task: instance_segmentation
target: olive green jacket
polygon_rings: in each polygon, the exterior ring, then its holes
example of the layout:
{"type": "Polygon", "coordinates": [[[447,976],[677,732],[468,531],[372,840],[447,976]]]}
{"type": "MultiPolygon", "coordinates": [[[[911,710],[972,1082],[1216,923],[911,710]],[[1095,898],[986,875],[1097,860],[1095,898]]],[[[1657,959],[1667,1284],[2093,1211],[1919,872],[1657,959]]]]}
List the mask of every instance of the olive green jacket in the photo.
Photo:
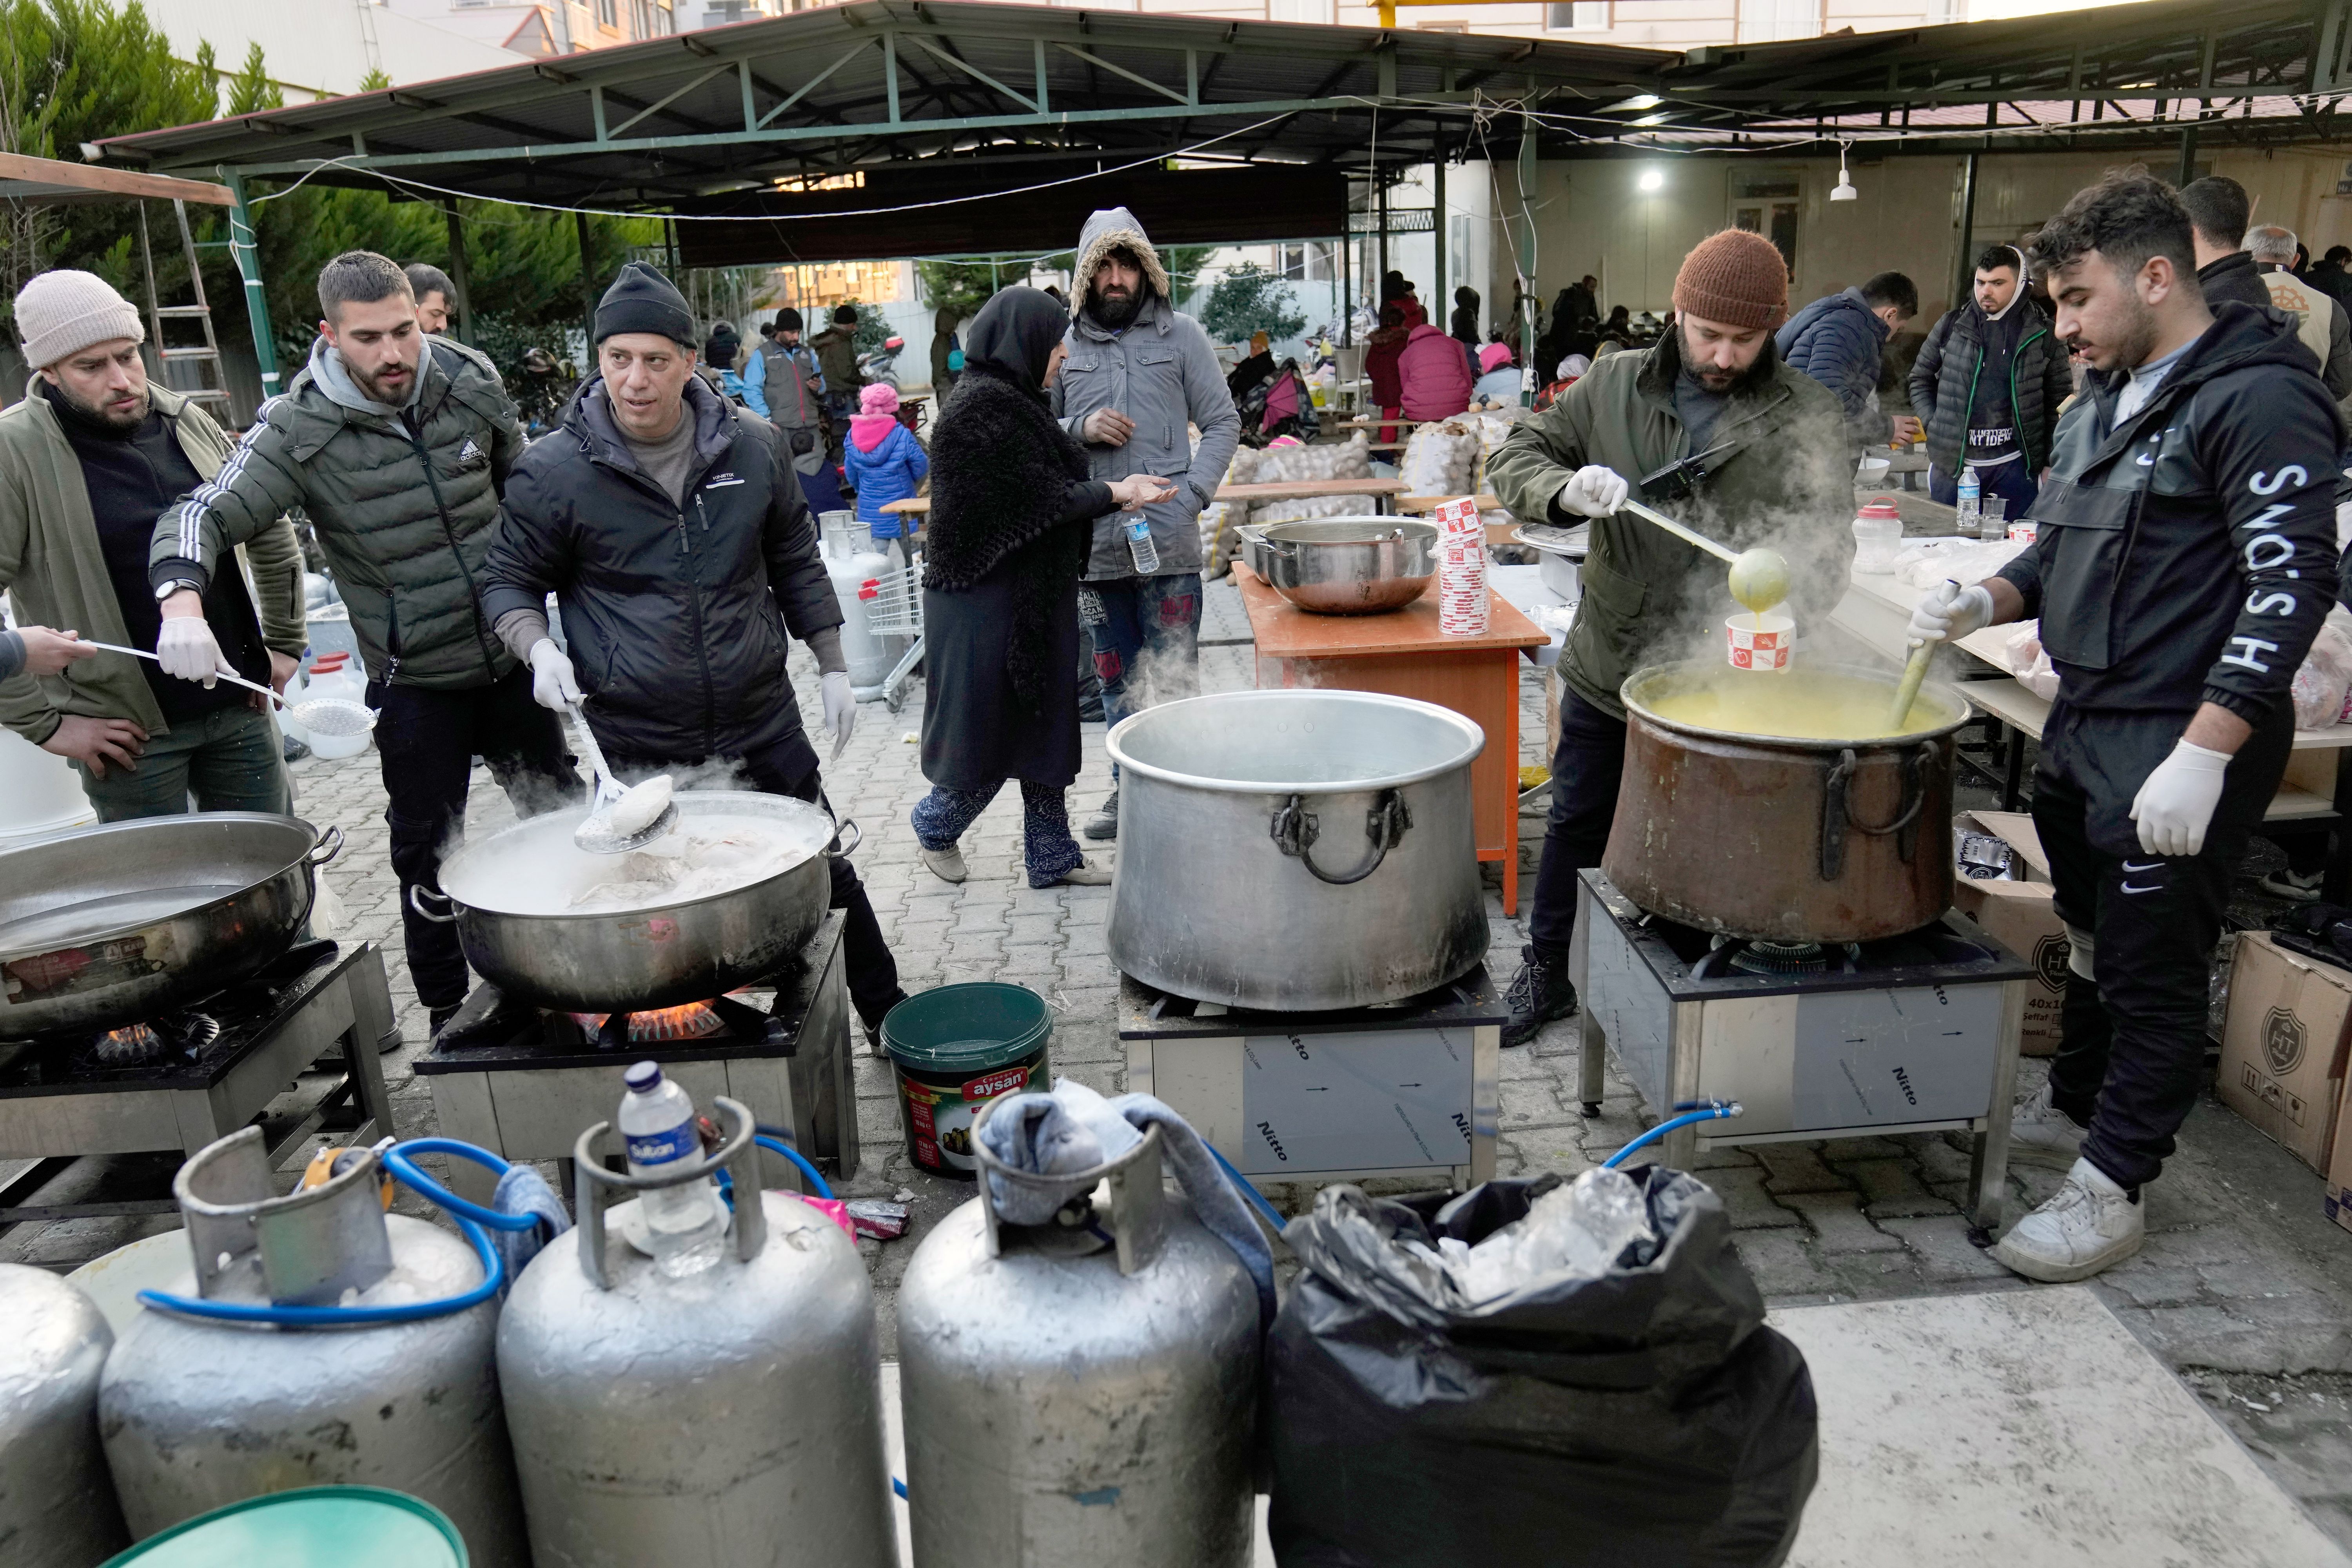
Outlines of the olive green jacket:
{"type": "MultiPolygon", "coordinates": [[[[76,630],[86,638],[128,647],[126,625],[102,552],[81,467],[51,405],[28,384],[26,398],[0,414],[0,582],[20,623],[76,630]]],[[[65,715],[131,719],[152,736],[169,731],[139,661],[117,653],[75,662],[58,677],[16,676],[0,684],[0,722],[37,745],[49,739],[65,715]]],[[[292,526],[282,515],[252,531],[245,547],[263,640],[274,651],[299,657],[306,638],[301,552],[292,526]]],[[[232,448],[226,432],[191,399],[151,383],[150,395],[195,470],[207,479],[217,473],[232,448]]]]}
{"type": "Polygon", "coordinates": [[[384,414],[352,407],[331,395],[320,376],[342,373],[325,360],[323,339],[285,395],[269,400],[220,474],[161,515],[151,552],[151,573],[158,583],[178,575],[204,582],[225,547],[243,542],[281,511],[304,507],[346,605],[371,679],[432,689],[465,689],[487,684],[516,666],[480,611],[477,587],[488,552],[507,473],[523,446],[515,411],[490,361],[472,348],[434,336],[425,341],[416,391],[403,412],[384,414]]]}
{"type": "MultiPolygon", "coordinates": [[[[1706,481],[1685,500],[1653,506],[1735,551],[1769,543],[1788,557],[1792,584],[1790,608],[1801,633],[1822,623],[1846,588],[1853,553],[1853,474],[1840,403],[1831,391],[1781,362],[1767,339],[1758,373],[1735,395],[1711,436],[1711,445],[1735,444],[1735,449],[1713,460],[1706,481]]],[[[1612,716],[1623,716],[1619,689],[1631,673],[1649,664],[1696,658],[1724,658],[1723,618],[1736,611],[1723,563],[1629,511],[1592,521],[1589,554],[1582,567],[1582,598],[1559,668],[1570,689],[1612,716]]],[[[1639,490],[1643,478],[1691,454],[1688,436],[1675,413],[1672,390],[1680,370],[1679,332],[1671,331],[1649,351],[1609,355],[1561,394],[1549,411],[1517,425],[1487,465],[1488,483],[1502,503],[1524,522],[1564,525],[1584,521],[1553,510],[1553,500],[1577,468],[1592,463],[1612,468],[1639,490]]]]}

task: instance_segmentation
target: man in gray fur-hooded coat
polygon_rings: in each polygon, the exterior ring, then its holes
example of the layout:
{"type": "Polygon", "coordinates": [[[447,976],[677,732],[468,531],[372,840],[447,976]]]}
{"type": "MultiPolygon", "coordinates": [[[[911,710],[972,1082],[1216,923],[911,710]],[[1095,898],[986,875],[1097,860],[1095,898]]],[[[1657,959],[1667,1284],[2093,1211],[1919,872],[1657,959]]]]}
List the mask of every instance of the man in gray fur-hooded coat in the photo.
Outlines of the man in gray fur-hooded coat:
{"type": "MultiPolygon", "coordinates": [[[[1168,274],[1139,220],[1123,206],[1096,212],[1082,228],[1073,281],[1066,356],[1052,392],[1053,413],[1087,452],[1092,477],[1108,481],[1144,474],[1174,480],[1174,496],[1145,509],[1157,562],[1149,574],[1139,573],[1122,516],[1115,511],[1095,521],[1081,600],[1108,723],[1115,725],[1138,705],[1129,700],[1129,678],[1147,659],[1153,694],[1162,700],[1197,691],[1197,641],[1201,605],[1199,515],[1222,483],[1237,445],[1241,424],[1210,341],[1195,321],[1175,310],[1168,274]],[[1201,431],[1197,452],[1191,446],[1188,426],[1201,431]]],[[[1117,836],[1117,790],[1083,829],[1090,839],[1117,836]]]]}

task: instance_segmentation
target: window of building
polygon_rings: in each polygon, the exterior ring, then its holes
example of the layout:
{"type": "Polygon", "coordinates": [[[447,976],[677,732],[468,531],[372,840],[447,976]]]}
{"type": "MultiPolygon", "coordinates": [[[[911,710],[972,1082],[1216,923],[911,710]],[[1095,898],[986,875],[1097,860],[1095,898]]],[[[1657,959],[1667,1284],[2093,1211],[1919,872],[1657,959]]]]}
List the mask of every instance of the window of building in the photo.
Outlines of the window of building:
{"type": "Polygon", "coordinates": [[[1416,30],[1443,33],[1467,34],[1470,26],[1466,20],[1425,20],[1414,22],[1413,26],[1416,30]]]}
{"type": "Polygon", "coordinates": [[[1273,269],[1286,279],[1308,282],[1328,282],[1338,279],[1337,264],[1333,246],[1328,242],[1311,241],[1296,244],[1279,244],[1273,247],[1273,269]]]}
{"type": "Polygon", "coordinates": [[[1546,26],[1549,30],[1591,31],[1606,31],[1612,26],[1610,0],[1567,0],[1567,3],[1552,3],[1546,5],[1546,26]]]}
{"type": "Polygon", "coordinates": [[[604,27],[617,29],[619,25],[618,0],[594,0],[594,9],[597,22],[604,27]]]}

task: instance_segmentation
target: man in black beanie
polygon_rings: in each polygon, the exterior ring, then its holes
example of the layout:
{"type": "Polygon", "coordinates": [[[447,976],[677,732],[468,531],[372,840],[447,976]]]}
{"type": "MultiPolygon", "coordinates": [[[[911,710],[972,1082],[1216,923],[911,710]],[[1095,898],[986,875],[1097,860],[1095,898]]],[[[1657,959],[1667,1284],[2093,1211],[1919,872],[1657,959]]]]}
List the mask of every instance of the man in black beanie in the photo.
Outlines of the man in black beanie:
{"type": "Polygon", "coordinates": [[[837,442],[849,416],[858,411],[860,391],[866,383],[857,363],[855,342],[859,323],[858,311],[854,304],[844,303],[833,310],[831,325],[810,339],[823,374],[826,410],[837,442]]]}
{"type": "MultiPolygon", "coordinates": [[[[836,757],[851,737],[856,710],[839,631],[844,616],[817,552],[815,530],[785,449],[768,423],[743,411],[695,374],[694,322],[681,294],[651,266],[627,263],[596,310],[597,374],[572,397],[555,436],[533,444],[516,464],[482,581],[482,607],[502,642],[532,668],[534,699],[552,710],[579,705],[611,768],[626,781],[720,763],[756,789],[824,805],[817,754],[805,733],[786,671],[787,633],[806,644],[819,665],[824,720],[836,757]],[[570,652],[552,642],[543,608],[547,593],[559,595],[570,652]]],[[[833,907],[845,910],[845,954],[849,993],[871,1035],[903,994],[867,896],[845,856],[829,860],[833,907]]]]}

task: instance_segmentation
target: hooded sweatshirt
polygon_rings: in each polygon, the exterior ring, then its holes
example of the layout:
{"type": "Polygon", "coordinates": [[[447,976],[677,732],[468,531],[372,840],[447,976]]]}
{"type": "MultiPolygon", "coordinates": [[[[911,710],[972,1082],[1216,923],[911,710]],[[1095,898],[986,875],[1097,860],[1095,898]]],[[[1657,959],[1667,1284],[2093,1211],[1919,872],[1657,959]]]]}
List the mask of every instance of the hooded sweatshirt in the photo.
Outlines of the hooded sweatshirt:
{"type": "MultiPolygon", "coordinates": [[[[1051,391],[1052,410],[1066,430],[1084,446],[1092,478],[1107,480],[1144,473],[1175,480],[1175,495],[1145,509],[1162,574],[1196,572],[1202,560],[1197,517],[1223,479],[1238,442],[1241,422],[1213,346],[1196,321],[1172,309],[1167,273],[1142,226],[1130,212],[1122,207],[1097,211],[1080,233],[1066,360],[1051,391]],[[1105,258],[1121,248],[1135,256],[1144,278],[1144,296],[1132,320],[1118,330],[1104,326],[1090,310],[1094,277],[1105,258]],[[1135,428],[1121,447],[1085,443],[1086,416],[1103,408],[1116,409],[1134,421],[1135,428]],[[1198,428],[1199,446],[1193,447],[1187,426],[1198,428]]],[[[1097,519],[1086,577],[1099,581],[1133,577],[1134,566],[1118,513],[1097,519]]]]}

